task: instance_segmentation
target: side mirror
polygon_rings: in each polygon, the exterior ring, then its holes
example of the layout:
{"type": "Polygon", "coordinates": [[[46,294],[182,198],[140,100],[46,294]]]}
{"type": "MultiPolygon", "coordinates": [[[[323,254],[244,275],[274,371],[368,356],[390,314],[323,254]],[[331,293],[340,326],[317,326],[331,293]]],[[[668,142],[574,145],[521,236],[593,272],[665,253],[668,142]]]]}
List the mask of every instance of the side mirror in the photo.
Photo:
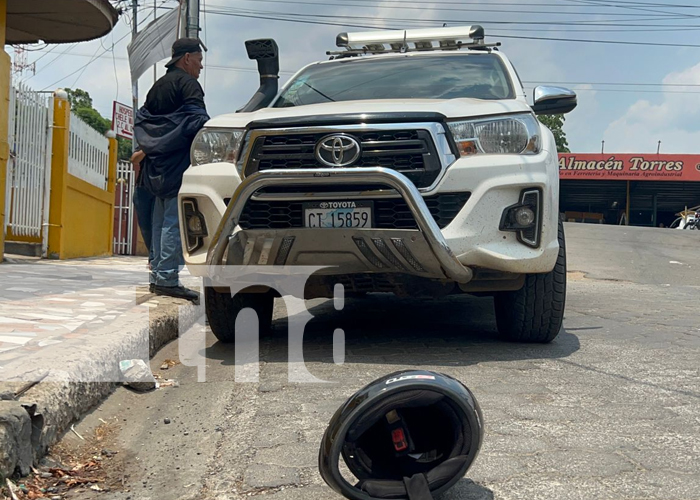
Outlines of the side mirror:
{"type": "Polygon", "coordinates": [[[536,115],[546,115],[563,114],[568,113],[577,107],[577,98],[576,93],[566,88],[545,86],[539,86],[534,89],[533,104],[532,109],[536,115]]]}

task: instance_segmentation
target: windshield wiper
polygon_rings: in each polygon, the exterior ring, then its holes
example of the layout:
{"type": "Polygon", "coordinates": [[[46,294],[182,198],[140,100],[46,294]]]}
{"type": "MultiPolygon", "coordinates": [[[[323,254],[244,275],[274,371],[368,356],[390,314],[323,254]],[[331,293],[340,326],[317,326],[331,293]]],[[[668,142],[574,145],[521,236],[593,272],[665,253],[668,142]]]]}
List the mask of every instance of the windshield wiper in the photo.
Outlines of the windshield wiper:
{"type": "Polygon", "coordinates": [[[329,101],[334,102],[336,101],[323,93],[306,82],[304,82],[302,83],[329,101]]]}

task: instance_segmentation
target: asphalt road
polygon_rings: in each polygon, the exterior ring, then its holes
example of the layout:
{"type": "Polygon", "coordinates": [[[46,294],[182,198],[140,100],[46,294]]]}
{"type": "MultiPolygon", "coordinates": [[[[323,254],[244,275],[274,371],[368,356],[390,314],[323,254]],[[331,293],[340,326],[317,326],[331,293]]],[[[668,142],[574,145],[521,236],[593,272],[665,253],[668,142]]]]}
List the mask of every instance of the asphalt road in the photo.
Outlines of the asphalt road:
{"type": "MultiPolygon", "coordinates": [[[[480,454],[466,478],[442,498],[446,500],[517,499],[700,499],[700,322],[697,317],[700,283],[697,260],[700,232],[571,225],[566,226],[570,269],[565,328],[551,345],[508,344],[497,340],[491,299],[463,297],[437,302],[409,301],[383,296],[349,302],[338,312],[330,301],[315,301],[311,311],[315,317],[307,328],[305,353],[308,371],[331,384],[292,384],[287,382],[285,314],[279,303],[274,335],[261,340],[260,383],[235,383],[234,347],[218,344],[210,333],[207,338],[206,382],[198,382],[196,369],[179,365],[161,373],[181,384],[140,395],[121,388],[75,429],[85,436],[104,421],[115,429],[109,446],[119,451],[120,460],[112,473],[124,483],[107,494],[76,489],[75,498],[130,499],[235,499],[257,497],[272,500],[329,500],[340,498],[325,486],[316,469],[318,448],[325,427],[338,406],[357,389],[388,372],[421,366],[455,376],[472,388],[485,413],[486,437],[480,454]],[[335,328],[344,328],[347,347],[344,365],[334,365],[332,339],[335,328]]],[[[178,343],[171,343],[152,362],[155,372],[164,359],[178,359],[178,343]]],[[[78,439],[70,432],[62,444],[70,447],[78,439]]]]}

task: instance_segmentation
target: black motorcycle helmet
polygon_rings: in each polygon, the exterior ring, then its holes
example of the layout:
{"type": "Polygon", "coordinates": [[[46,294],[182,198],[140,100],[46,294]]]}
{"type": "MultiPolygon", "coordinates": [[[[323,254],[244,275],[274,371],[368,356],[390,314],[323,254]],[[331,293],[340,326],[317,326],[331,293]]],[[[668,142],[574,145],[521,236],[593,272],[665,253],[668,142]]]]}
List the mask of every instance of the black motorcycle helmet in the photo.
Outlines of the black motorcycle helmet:
{"type": "Polygon", "coordinates": [[[337,492],[352,500],[395,499],[428,500],[452,487],[465,474],[478,454],[483,438],[483,418],[479,405],[470,390],[459,381],[446,375],[428,371],[415,370],[394,373],[378,379],[355,393],[333,416],[322,440],[319,456],[319,469],[324,481],[337,492]],[[341,474],[339,461],[341,453],[349,470],[358,480],[352,484],[341,474]]]}

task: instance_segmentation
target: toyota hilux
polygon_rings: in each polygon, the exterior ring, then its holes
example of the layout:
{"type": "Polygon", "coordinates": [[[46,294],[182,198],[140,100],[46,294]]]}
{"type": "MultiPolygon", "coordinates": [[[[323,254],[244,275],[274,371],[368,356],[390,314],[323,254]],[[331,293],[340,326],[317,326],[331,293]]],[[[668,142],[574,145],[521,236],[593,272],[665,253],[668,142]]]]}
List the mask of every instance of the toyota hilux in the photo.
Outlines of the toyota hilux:
{"type": "MultiPolygon", "coordinates": [[[[563,229],[558,210],[559,182],[556,144],[552,132],[537,120],[537,115],[566,113],[577,107],[576,93],[559,87],[537,86],[530,105],[516,70],[497,44],[486,44],[481,26],[339,34],[329,59],[303,67],[278,91],[278,47],[272,39],[246,41],[249,58],[256,60],[262,85],[244,109],[212,118],[196,137],[191,150],[191,167],[185,173],[179,199],[184,256],[191,272],[201,277],[210,266],[324,266],[306,282],[305,298],[332,297],[338,283],[349,297],[382,292],[404,297],[442,297],[455,294],[493,295],[497,326],[504,339],[526,342],[550,342],[561,331],[566,295],[566,256],[563,229]]],[[[258,312],[260,331],[270,327],[276,290],[258,286],[236,293],[214,286],[205,288],[205,305],[210,327],[219,341],[233,341],[237,313],[248,306],[258,312]]]]}

